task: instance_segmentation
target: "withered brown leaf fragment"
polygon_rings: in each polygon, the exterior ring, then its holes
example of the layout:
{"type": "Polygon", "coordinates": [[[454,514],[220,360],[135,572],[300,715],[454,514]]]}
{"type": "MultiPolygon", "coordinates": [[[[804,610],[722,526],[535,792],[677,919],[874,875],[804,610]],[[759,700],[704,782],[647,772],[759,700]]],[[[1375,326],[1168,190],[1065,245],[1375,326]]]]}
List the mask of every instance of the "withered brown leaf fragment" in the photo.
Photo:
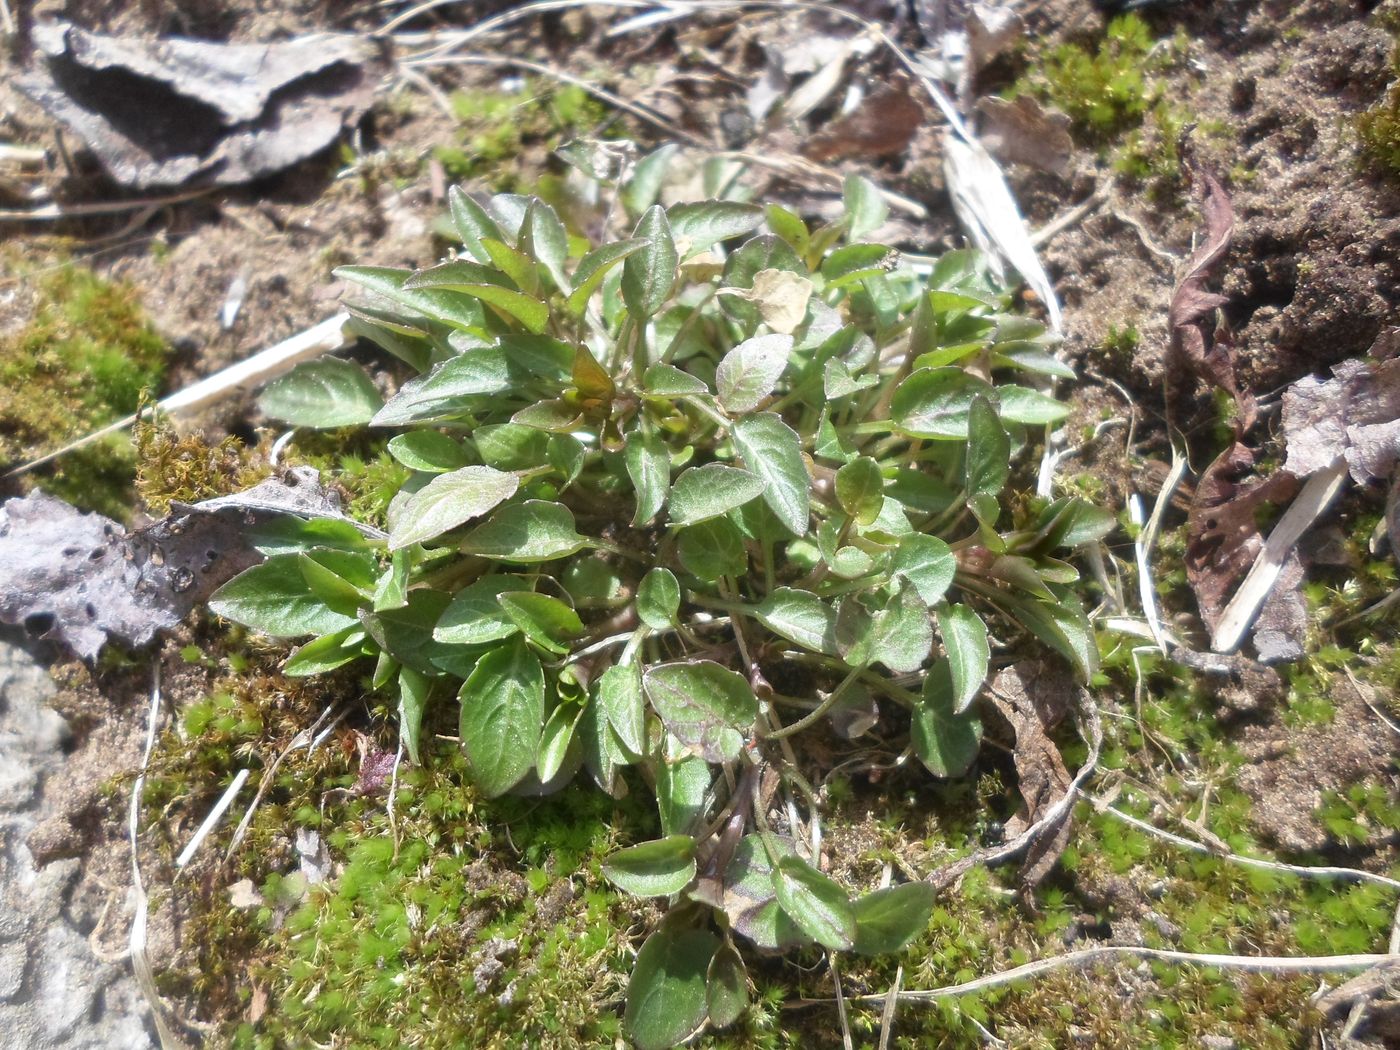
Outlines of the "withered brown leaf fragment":
{"type": "Polygon", "coordinates": [[[903,80],[883,86],[867,97],[851,112],[814,134],[801,150],[805,156],[820,163],[851,158],[875,158],[903,153],[924,121],[924,109],[911,93],[908,83],[903,80]]]}
{"type": "MultiPolygon", "coordinates": [[[[1014,736],[1013,757],[1024,807],[1006,823],[1007,838],[1016,838],[1043,817],[1068,792],[1072,778],[1049,732],[1073,712],[1081,687],[1061,668],[1036,661],[1023,661],[999,671],[990,684],[985,697],[1014,736]]],[[[1070,810],[1066,810],[1064,818],[1046,829],[1029,846],[1020,868],[1020,880],[1024,892],[1033,889],[1049,874],[1068,843],[1071,827],[1070,810]]]]}
{"type": "Polygon", "coordinates": [[[1188,538],[1185,564],[1189,582],[1197,598],[1201,618],[1213,632],[1234,589],[1253,564],[1264,543],[1258,524],[1258,512],[1265,503],[1281,505],[1293,497],[1299,483],[1292,473],[1281,469],[1263,481],[1246,482],[1255,464],[1255,453],[1237,438],[1205,471],[1197,484],[1188,516],[1188,538]]]}
{"type": "MultiPolygon", "coordinates": [[[[203,605],[219,586],[263,558],[248,542],[249,528],[284,515],[308,518],[334,517],[349,522],[311,468],[298,468],[281,479],[268,479],[243,492],[193,505],[177,504],[169,517],[132,532],[100,514],[82,512],[61,500],[38,491],[0,504],[0,622],[23,626],[34,637],[61,642],[83,659],[94,660],[109,637],[139,648],[176,624],[195,606],[203,605]]],[[[377,531],[352,523],[359,531],[380,535],[377,531]]]]}
{"type": "Polygon", "coordinates": [[[35,59],[15,85],[88,144],[113,180],[138,190],[196,182],[233,185],[277,172],[328,147],[369,109],[382,69],[380,54],[369,41],[347,34],[318,34],[270,44],[227,44],[180,38],[150,40],[94,34],[62,21],[35,26],[35,59]]]}
{"type": "Polygon", "coordinates": [[[1181,372],[1186,370],[1205,382],[1225,390],[1233,396],[1238,406],[1237,434],[1241,434],[1253,424],[1257,411],[1253,395],[1240,389],[1235,373],[1228,336],[1216,329],[1215,312],[1229,301],[1226,296],[1207,290],[1206,284],[1215,278],[1228,250],[1232,236],[1234,213],[1229,197],[1217,180],[1207,172],[1198,169],[1195,173],[1195,186],[1200,197],[1205,227],[1204,238],[1189,261],[1186,272],[1174,290],[1169,309],[1169,387],[1178,386],[1181,372]]]}

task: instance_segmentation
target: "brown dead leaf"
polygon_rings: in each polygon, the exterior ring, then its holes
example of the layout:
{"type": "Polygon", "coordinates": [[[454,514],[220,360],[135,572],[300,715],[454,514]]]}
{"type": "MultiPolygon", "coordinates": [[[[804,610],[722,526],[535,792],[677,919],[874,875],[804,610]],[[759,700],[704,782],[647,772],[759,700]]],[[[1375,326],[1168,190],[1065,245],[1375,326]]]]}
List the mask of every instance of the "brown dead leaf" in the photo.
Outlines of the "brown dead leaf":
{"type": "Polygon", "coordinates": [[[1255,463],[1255,452],[1237,439],[1207,468],[1195,488],[1188,517],[1188,540],[1185,561],[1188,579],[1196,595],[1201,618],[1213,632],[1233,590],[1249,570],[1263,546],[1256,515],[1265,502],[1280,505],[1292,498],[1299,480],[1287,470],[1279,470],[1265,480],[1246,483],[1255,463]]]}
{"type": "Polygon", "coordinates": [[[802,149],[803,155],[818,162],[827,162],[855,157],[876,158],[901,153],[906,149],[924,120],[923,107],[911,92],[907,81],[901,80],[883,86],[863,100],[857,108],[814,134],[802,149]]]}
{"type": "Polygon", "coordinates": [[[378,53],[364,38],[346,34],[319,34],[271,44],[226,44],[179,38],[148,40],[92,34],[63,21],[35,26],[35,62],[15,83],[27,95],[83,139],[115,181],[139,190],[202,181],[220,185],[237,184],[279,171],[328,147],[369,109],[383,67],[378,53]]]}
{"type": "Polygon", "coordinates": [[[1215,278],[1229,248],[1233,227],[1233,208],[1226,192],[1212,175],[1198,168],[1194,176],[1206,227],[1203,239],[1188,263],[1186,272],[1174,291],[1169,309],[1169,367],[1178,377],[1184,369],[1210,385],[1222,388],[1233,396],[1238,406],[1237,435],[1242,434],[1253,424],[1258,412],[1252,395],[1240,389],[1235,374],[1228,336],[1216,329],[1215,312],[1229,301],[1225,296],[1206,290],[1206,284],[1215,278]]]}
{"type": "Polygon", "coordinates": [[[1364,485],[1390,478],[1400,454],[1400,359],[1380,360],[1365,358],[1341,362],[1333,368],[1333,379],[1324,380],[1309,376],[1293,384],[1283,395],[1283,432],[1287,447],[1286,468],[1301,477],[1317,472],[1343,456],[1354,481],[1364,485]]]}
{"type": "MultiPolygon", "coordinates": [[[[1014,838],[1041,819],[1068,791],[1072,779],[1057,748],[1047,733],[1070,715],[1080,688],[1061,668],[1033,661],[1024,661],[1001,670],[991,682],[986,695],[1014,736],[1013,757],[1024,807],[1006,825],[1007,838],[1014,838]]],[[[1063,820],[1047,828],[1029,847],[1019,872],[1023,890],[1028,891],[1040,883],[1054,866],[1068,842],[1071,825],[1068,809],[1063,820]]]]}
{"type": "Polygon", "coordinates": [[[1074,147],[1069,130],[1070,119],[1059,111],[1046,109],[1031,95],[1021,95],[1011,101],[989,95],[978,101],[977,110],[981,118],[980,139],[992,154],[1005,163],[1021,163],[1064,177],[1068,174],[1074,147]]]}

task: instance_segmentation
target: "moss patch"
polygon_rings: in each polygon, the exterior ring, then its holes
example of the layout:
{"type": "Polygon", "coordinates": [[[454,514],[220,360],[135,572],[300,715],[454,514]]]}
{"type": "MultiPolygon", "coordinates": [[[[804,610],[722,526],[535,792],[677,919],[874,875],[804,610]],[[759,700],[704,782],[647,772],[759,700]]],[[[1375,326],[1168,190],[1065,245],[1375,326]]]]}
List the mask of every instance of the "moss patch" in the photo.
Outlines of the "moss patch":
{"type": "MultiPolygon", "coordinates": [[[[8,264],[5,271],[33,284],[33,312],[27,324],[0,334],[0,461],[17,461],[38,455],[136,410],[142,395],[160,385],[168,349],[141,309],[136,291],[127,285],[105,281],[83,266],[67,263],[30,275],[21,265],[8,264]]],[[[64,456],[41,482],[43,488],[81,507],[123,519],[129,512],[135,465],[129,440],[121,437],[64,456]]]]}

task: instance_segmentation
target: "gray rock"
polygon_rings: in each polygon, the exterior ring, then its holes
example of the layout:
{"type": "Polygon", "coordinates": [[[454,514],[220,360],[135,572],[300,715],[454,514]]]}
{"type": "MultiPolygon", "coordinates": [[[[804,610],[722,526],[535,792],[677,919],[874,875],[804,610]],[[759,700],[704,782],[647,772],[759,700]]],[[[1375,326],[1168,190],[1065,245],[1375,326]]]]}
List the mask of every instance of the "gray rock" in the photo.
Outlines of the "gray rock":
{"type": "Polygon", "coordinates": [[[33,829],[57,810],[52,795],[60,791],[68,732],[66,722],[46,704],[55,691],[51,680],[23,649],[0,636],[0,1046],[12,1050],[149,1050],[155,1045],[148,1010],[126,963],[106,962],[95,955],[86,936],[93,925],[95,900],[81,890],[81,858],[62,859],[39,867],[25,841],[33,829]]]}

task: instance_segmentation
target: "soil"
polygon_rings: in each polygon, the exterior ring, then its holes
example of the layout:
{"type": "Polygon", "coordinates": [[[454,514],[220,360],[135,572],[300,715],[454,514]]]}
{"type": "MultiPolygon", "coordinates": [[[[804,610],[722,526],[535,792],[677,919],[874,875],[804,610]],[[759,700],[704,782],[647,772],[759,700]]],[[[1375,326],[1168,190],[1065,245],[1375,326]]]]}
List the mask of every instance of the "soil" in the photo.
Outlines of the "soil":
{"type": "MultiPolygon", "coordinates": [[[[1400,303],[1400,189],[1359,161],[1349,118],[1378,99],[1391,77],[1392,36],[1355,3],[1323,0],[1218,4],[1192,0],[1149,10],[1154,28],[1185,30],[1190,56],[1169,74],[1170,90],[1202,126],[1226,126],[1228,135],[1199,142],[1199,156],[1225,178],[1236,212],[1235,235],[1221,285],[1242,385],[1260,395],[1367,351],[1400,303]]],[[[145,306],[177,352],[168,382],[174,390],[332,315],[342,291],[329,272],[341,262],[420,266],[435,257],[430,223],[443,210],[439,190],[416,161],[452,136],[453,122],[432,102],[400,83],[358,131],[361,162],[354,171],[325,155],[261,184],[143,212],[48,225],[8,226],[9,243],[50,250],[61,233],[75,258],[140,288],[145,306]],[[223,328],[219,310],[240,277],[248,288],[234,325],[223,328]]],[[[1152,196],[1120,180],[1101,207],[1046,242],[1042,257],[1065,306],[1067,354],[1087,379],[1075,398],[1077,421],[1133,412],[1136,444],[1125,452],[1119,429],[1085,447],[1067,470],[1090,469],[1104,484],[1103,500],[1116,507],[1135,489],[1150,501],[1156,488],[1139,464],[1168,458],[1162,387],[1166,372],[1166,308],[1201,222],[1183,193],[1152,196]],[[1110,330],[1132,325],[1142,336],[1130,355],[1105,349],[1110,330]]],[[[1226,730],[1251,761],[1237,785],[1252,801],[1256,833],[1285,853],[1338,853],[1341,847],[1314,815],[1323,792],[1372,781],[1395,788],[1395,737],[1361,687],[1339,686],[1332,723],[1300,732],[1284,723],[1280,677],[1249,668],[1214,687],[1232,713],[1226,730]]],[[[110,784],[137,766],[145,731],[146,671],[96,676],[59,662],[52,669],[64,688],[54,702],[73,732],[57,804],[27,840],[37,862],[81,866],[75,906],[91,913],[126,884],[125,829],[110,784]]],[[[571,69],[629,68],[631,58],[662,63],[652,101],[693,128],[718,134],[741,111],[758,44],[801,29],[799,16],[756,14],[737,32],[723,19],[605,42],[592,19],[573,11],[535,38],[522,30],[510,42],[571,69]]],[[[89,28],[111,32],[180,33],[232,40],[266,40],[319,29],[370,30],[378,8],[329,0],[206,0],[193,4],[54,2],[37,3],[30,17],[59,13],[89,28]]],[[[897,215],[883,234],[913,251],[936,252],[960,241],[942,187],[937,124],[932,115],[898,157],[854,156],[836,166],[865,172],[929,208],[926,220],[897,215]]],[[[1086,198],[1111,177],[1108,159],[1081,149],[1064,179],[1012,165],[1007,177],[1033,228],[1042,226],[1086,198]]],[[[0,141],[47,145],[57,141],[51,121],[9,85],[23,48],[0,56],[0,141]]],[[[1032,39],[1082,39],[1102,23],[1088,0],[1047,0],[1023,5],[1032,39]]],[[[41,180],[54,195],[73,202],[115,198],[119,194],[79,156],[75,173],[55,158],[41,180]]],[[[890,838],[875,812],[829,834],[834,857],[852,856],[890,838]]],[[[1177,423],[1192,439],[1193,463],[1209,462],[1213,403],[1202,390],[1177,423]]],[[[198,422],[213,435],[250,432],[259,422],[246,402],[234,399],[198,422]]],[[[836,196],[821,189],[767,178],[768,192],[809,213],[831,208],[836,196]]],[[[1140,886],[1101,885],[1129,926],[1154,921],[1140,886]]],[[[161,658],[176,696],[198,696],[203,680],[166,647],[161,658]]],[[[799,134],[739,132],[745,148],[758,154],[791,146],[799,134]]],[[[1393,844],[1347,853],[1348,862],[1381,870],[1392,864],[1393,844]]],[[[853,4],[911,35],[904,5],[853,4]]],[[[13,293],[0,304],[0,329],[21,322],[32,303],[13,293]]],[[[877,55],[856,79],[889,80],[889,66],[877,55]]],[[[490,83],[499,73],[455,73],[461,83],[490,83]]],[[[569,908],[568,896],[555,896],[548,907],[569,908]]]]}

